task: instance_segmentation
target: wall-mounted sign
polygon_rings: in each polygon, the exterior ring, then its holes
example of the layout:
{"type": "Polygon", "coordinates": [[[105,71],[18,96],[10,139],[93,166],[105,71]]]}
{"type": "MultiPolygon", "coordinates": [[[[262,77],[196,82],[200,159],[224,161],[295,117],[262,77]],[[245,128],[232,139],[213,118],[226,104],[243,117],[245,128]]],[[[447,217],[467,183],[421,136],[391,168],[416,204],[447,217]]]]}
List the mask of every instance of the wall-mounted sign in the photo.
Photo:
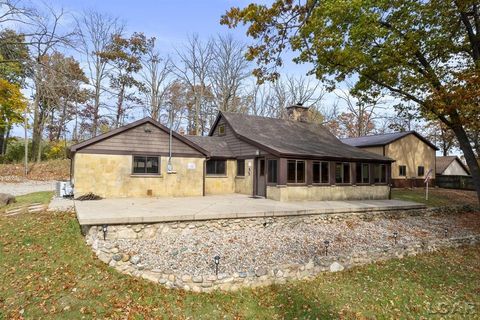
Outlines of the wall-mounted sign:
{"type": "Polygon", "coordinates": [[[190,170],[195,170],[196,168],[196,164],[194,163],[188,163],[187,165],[187,169],[190,170]]]}

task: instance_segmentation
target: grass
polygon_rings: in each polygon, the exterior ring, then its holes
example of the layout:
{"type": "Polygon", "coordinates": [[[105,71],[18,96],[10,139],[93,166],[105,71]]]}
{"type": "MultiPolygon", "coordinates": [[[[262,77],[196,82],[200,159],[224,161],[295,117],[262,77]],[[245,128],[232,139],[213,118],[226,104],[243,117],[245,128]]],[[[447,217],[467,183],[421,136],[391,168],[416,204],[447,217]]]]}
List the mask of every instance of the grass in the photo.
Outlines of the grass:
{"type": "Polygon", "coordinates": [[[13,217],[0,217],[0,319],[23,318],[31,319],[42,318],[68,319],[93,318],[149,319],[154,318],[237,319],[324,319],[417,318],[439,316],[434,312],[445,311],[444,317],[468,318],[480,313],[480,245],[448,250],[400,260],[393,260],[352,269],[344,272],[322,274],[312,281],[298,281],[254,290],[246,289],[231,293],[216,292],[209,294],[199,294],[167,289],[144,280],[120,274],[97,259],[80,234],[79,226],[73,214],[61,213],[44,213],[40,214],[26,214],[13,217]]]}
{"type": "Polygon", "coordinates": [[[431,188],[429,190],[429,199],[425,200],[425,188],[416,188],[414,189],[392,189],[392,199],[411,201],[422,203],[432,207],[436,207],[467,204],[478,205],[478,200],[475,192],[473,191],[451,189],[431,188]]]}
{"type": "Polygon", "coordinates": [[[0,206],[0,212],[4,210],[5,209],[23,206],[24,205],[28,205],[33,203],[48,204],[52,198],[54,192],[48,191],[41,191],[19,196],[16,197],[16,202],[7,206],[0,206]]]}

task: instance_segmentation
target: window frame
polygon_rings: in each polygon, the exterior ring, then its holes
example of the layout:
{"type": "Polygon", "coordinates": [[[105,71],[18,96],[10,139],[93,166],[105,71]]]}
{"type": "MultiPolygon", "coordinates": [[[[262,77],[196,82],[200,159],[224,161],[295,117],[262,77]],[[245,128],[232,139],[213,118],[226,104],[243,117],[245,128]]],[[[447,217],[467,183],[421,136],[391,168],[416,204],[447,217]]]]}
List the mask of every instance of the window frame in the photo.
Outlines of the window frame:
{"type": "Polygon", "coordinates": [[[278,177],[279,175],[278,170],[279,168],[278,163],[279,163],[278,159],[267,159],[266,162],[266,167],[267,171],[266,178],[267,185],[277,185],[278,183],[278,177]],[[270,180],[271,176],[270,164],[271,162],[275,162],[275,181],[270,180]]]}
{"type": "Polygon", "coordinates": [[[425,167],[423,166],[418,166],[417,169],[417,177],[424,177],[425,175],[425,167]],[[420,167],[422,170],[422,174],[420,174],[420,167]]]}
{"type": "Polygon", "coordinates": [[[387,165],[382,163],[378,164],[374,164],[373,177],[373,183],[378,185],[379,184],[387,184],[388,182],[388,178],[387,165]],[[380,167],[380,177],[378,183],[376,180],[375,173],[375,169],[377,166],[380,167]],[[382,172],[381,168],[383,167],[385,168],[384,173],[385,171],[385,181],[383,181],[381,180],[382,172]]]}
{"type": "Polygon", "coordinates": [[[294,184],[298,185],[302,185],[306,184],[306,176],[307,172],[306,167],[306,162],[305,160],[289,159],[288,161],[287,159],[287,164],[286,168],[287,172],[286,177],[287,177],[287,184],[293,185],[294,184]],[[295,181],[293,182],[288,180],[289,179],[288,175],[289,165],[290,162],[294,162],[295,164],[295,181]],[[299,163],[303,163],[303,181],[300,181],[299,183],[298,174],[298,165],[299,163]]]}
{"type": "Polygon", "coordinates": [[[210,159],[206,161],[205,175],[209,177],[223,177],[227,176],[227,161],[224,159],[210,159]],[[215,173],[208,173],[208,162],[210,161],[214,161],[215,163],[215,173]],[[218,173],[217,170],[217,163],[219,162],[223,162],[224,164],[224,172],[222,173],[218,173]]]}
{"type": "Polygon", "coordinates": [[[399,177],[406,177],[407,175],[406,165],[399,165],[398,168],[399,168],[399,172],[398,173],[399,177]],[[402,169],[404,169],[403,175],[402,173],[402,169]]]}
{"type": "Polygon", "coordinates": [[[237,177],[245,177],[245,159],[237,159],[236,163],[237,167],[236,174],[237,177]],[[242,168],[243,172],[239,172],[239,169],[242,168]],[[240,164],[241,163],[243,164],[240,164]]]}
{"type": "Polygon", "coordinates": [[[367,185],[371,183],[370,179],[370,175],[371,169],[370,163],[361,162],[357,162],[356,165],[356,170],[355,183],[359,185],[367,185]],[[365,183],[364,179],[365,177],[364,175],[364,171],[365,167],[367,168],[367,172],[366,177],[367,181],[365,183]],[[358,176],[359,170],[360,168],[360,181],[358,181],[358,176]]]}
{"type": "Polygon", "coordinates": [[[161,157],[158,155],[151,155],[136,154],[132,155],[132,164],[131,175],[146,176],[157,176],[161,175],[161,157]],[[135,172],[135,158],[144,158],[145,160],[145,172],[135,172]],[[157,160],[157,172],[147,172],[146,173],[148,160],[150,158],[156,158],[157,160]]]}
{"type": "Polygon", "coordinates": [[[352,183],[351,171],[352,171],[350,162],[335,162],[335,185],[351,185],[352,183]],[[342,180],[341,182],[337,182],[337,165],[341,165],[342,170],[341,173],[342,180]],[[347,182],[345,182],[345,165],[348,165],[348,171],[349,181],[347,182]]]}
{"type": "Polygon", "coordinates": [[[312,163],[312,184],[315,185],[329,185],[330,183],[330,163],[327,161],[314,160],[312,163]],[[319,166],[319,178],[318,182],[315,181],[314,170],[314,166],[318,164],[319,166]],[[325,164],[326,164],[327,177],[327,181],[325,182],[323,182],[322,177],[323,170],[322,165],[325,164]]]}
{"type": "Polygon", "coordinates": [[[219,125],[218,128],[218,136],[225,136],[226,134],[226,127],[225,123],[223,123],[219,125]]]}

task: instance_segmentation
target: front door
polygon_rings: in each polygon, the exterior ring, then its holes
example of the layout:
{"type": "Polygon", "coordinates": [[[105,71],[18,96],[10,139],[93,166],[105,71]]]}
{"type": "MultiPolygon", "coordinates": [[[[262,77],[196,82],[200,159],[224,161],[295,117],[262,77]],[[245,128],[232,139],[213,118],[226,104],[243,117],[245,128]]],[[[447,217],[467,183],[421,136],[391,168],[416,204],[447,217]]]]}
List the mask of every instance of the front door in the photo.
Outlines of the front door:
{"type": "Polygon", "coordinates": [[[257,158],[256,161],[257,161],[256,168],[257,168],[256,173],[256,195],[259,196],[265,197],[266,193],[266,178],[265,174],[266,170],[265,166],[265,158],[257,158]]]}

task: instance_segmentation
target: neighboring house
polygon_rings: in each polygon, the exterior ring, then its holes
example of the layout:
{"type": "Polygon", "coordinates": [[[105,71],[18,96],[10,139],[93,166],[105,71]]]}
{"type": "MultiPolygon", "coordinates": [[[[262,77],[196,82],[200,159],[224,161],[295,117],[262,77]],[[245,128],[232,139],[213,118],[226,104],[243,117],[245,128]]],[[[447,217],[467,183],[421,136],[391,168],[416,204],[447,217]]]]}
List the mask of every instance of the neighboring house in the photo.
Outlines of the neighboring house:
{"type": "Polygon", "coordinates": [[[169,129],[148,117],[71,147],[72,169],[75,197],[90,192],[104,197],[187,196],[238,193],[283,201],[298,200],[381,199],[389,198],[390,169],[393,159],[344,144],[320,124],[302,122],[307,108],[293,105],[287,109],[292,121],[224,112],[220,112],[208,136],[183,136],[173,132],[171,138],[172,172],[167,171],[169,155],[169,129]]]}
{"type": "Polygon", "coordinates": [[[456,156],[444,156],[436,158],[436,175],[451,176],[469,176],[469,171],[465,164],[456,156]]]}
{"type": "Polygon", "coordinates": [[[432,170],[431,177],[432,178],[431,185],[434,185],[435,173],[435,164],[437,147],[415,131],[403,132],[365,136],[354,138],[341,139],[342,142],[359,148],[391,158],[396,161],[392,165],[391,177],[393,187],[399,187],[424,186],[424,180],[429,170],[432,170]]]}

